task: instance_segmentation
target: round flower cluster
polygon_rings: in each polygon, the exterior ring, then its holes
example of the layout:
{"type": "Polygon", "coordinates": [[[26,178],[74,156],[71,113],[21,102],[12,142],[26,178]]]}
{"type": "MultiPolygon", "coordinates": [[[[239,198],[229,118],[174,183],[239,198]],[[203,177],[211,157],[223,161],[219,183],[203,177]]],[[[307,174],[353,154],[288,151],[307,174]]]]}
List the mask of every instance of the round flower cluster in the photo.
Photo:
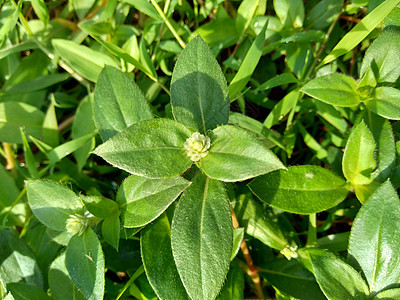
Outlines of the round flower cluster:
{"type": "Polygon", "coordinates": [[[187,139],[184,144],[184,148],[186,149],[187,153],[187,154],[193,162],[197,162],[208,154],[208,150],[210,147],[210,138],[198,132],[194,132],[191,137],[187,138],[187,139]]]}

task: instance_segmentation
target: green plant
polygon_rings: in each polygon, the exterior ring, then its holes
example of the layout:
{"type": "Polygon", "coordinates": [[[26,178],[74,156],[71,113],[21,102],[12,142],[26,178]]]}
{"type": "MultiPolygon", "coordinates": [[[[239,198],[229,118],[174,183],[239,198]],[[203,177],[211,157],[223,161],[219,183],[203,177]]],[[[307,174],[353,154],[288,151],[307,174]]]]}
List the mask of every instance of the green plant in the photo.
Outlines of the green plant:
{"type": "Polygon", "coordinates": [[[0,299],[241,299],[251,297],[281,299],[400,299],[399,239],[400,207],[397,189],[400,185],[399,161],[400,77],[399,0],[307,1],[293,0],[277,1],[130,1],[0,1],[0,134],[2,162],[0,172],[0,299]]]}

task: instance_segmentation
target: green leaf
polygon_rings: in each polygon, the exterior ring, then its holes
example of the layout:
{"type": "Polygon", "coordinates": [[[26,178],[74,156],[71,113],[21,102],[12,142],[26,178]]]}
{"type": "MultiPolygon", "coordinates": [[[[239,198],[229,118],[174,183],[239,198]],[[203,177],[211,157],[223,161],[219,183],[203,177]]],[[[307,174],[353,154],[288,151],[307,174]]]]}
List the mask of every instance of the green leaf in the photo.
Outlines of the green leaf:
{"type": "Polygon", "coordinates": [[[118,214],[114,214],[104,220],[102,224],[102,234],[105,240],[118,251],[119,246],[120,232],[120,219],[118,214]]]}
{"type": "MultiPolygon", "coordinates": [[[[4,208],[11,206],[13,203],[17,198],[19,194],[19,190],[10,172],[6,170],[4,166],[0,163],[0,213],[2,212],[4,208]]],[[[1,217],[0,220],[2,219],[1,217]]]]}
{"type": "Polygon", "coordinates": [[[57,129],[58,127],[57,119],[55,109],[54,102],[52,101],[49,106],[48,108],[43,122],[42,135],[43,142],[53,147],[57,146],[59,143],[59,137],[57,129]]]}
{"type": "Polygon", "coordinates": [[[52,298],[48,296],[46,292],[38,287],[26,283],[18,282],[14,282],[16,283],[11,283],[7,284],[7,288],[10,292],[14,298],[16,300],[27,300],[25,299],[34,300],[52,300],[52,298]]]}
{"type": "Polygon", "coordinates": [[[266,22],[261,31],[257,36],[247,53],[243,60],[239,69],[235,76],[230,83],[229,88],[229,97],[231,102],[237,98],[245,87],[252,75],[261,57],[264,46],[265,38],[265,32],[269,22],[266,22]]]}
{"type": "Polygon", "coordinates": [[[342,178],[335,175],[328,170],[317,166],[307,165],[302,166],[297,166],[289,167],[288,170],[279,170],[262,176],[255,179],[249,183],[249,187],[256,196],[264,202],[272,206],[289,212],[301,214],[307,214],[316,213],[333,207],[345,199],[348,193],[345,182],[342,178]]]}
{"type": "Polygon", "coordinates": [[[155,20],[161,21],[161,18],[157,11],[154,7],[149,1],[143,0],[123,0],[120,2],[126,3],[132,6],[138,10],[139,11],[154,19],[155,20]]]}
{"type": "Polygon", "coordinates": [[[321,0],[323,1],[314,2],[317,4],[307,13],[306,20],[306,27],[312,29],[323,29],[327,27],[332,24],[332,23],[337,17],[341,10],[343,4],[339,1],[335,0],[321,0]]]}
{"type": "Polygon", "coordinates": [[[172,253],[171,244],[171,225],[166,213],[142,230],[140,241],[142,258],[147,277],[152,287],[159,298],[164,300],[189,299],[178,273],[172,253]]]}
{"type": "Polygon", "coordinates": [[[96,132],[92,132],[92,133],[86,135],[72,140],[58,146],[47,153],[47,155],[49,159],[51,164],[54,164],[70,154],[74,152],[87,144],[87,142],[91,140],[96,134],[96,132]]]}
{"type": "Polygon", "coordinates": [[[360,271],[363,273],[369,285],[371,296],[386,288],[399,282],[400,278],[400,270],[399,266],[400,258],[400,254],[397,250],[400,242],[400,234],[398,230],[398,224],[400,224],[400,201],[395,190],[388,180],[377,189],[359,211],[352,227],[349,244],[349,262],[360,271]],[[368,247],[365,247],[367,241],[368,247]]]}
{"type": "Polygon", "coordinates": [[[400,288],[395,288],[393,289],[389,289],[382,292],[381,292],[371,299],[374,300],[389,300],[396,299],[400,298],[400,288]]]}
{"type": "Polygon", "coordinates": [[[191,41],[182,52],[178,59],[173,72],[171,84],[171,103],[173,114],[176,120],[191,128],[204,134],[209,130],[228,122],[229,108],[228,90],[225,78],[217,61],[205,42],[198,36],[191,40],[191,41]]]}
{"type": "MultiPolygon", "coordinates": [[[[91,134],[95,134],[96,130],[93,113],[93,99],[92,95],[87,96],[80,102],[76,112],[74,121],[72,125],[71,136],[73,140],[91,134]]],[[[91,137],[84,145],[79,148],[74,152],[74,156],[77,162],[77,166],[80,171],[85,165],[90,154],[95,147],[95,137],[91,137]]]]}
{"type": "Polygon", "coordinates": [[[94,113],[95,123],[104,142],[119,132],[133,124],[143,120],[147,120],[153,118],[149,105],[143,94],[135,83],[122,72],[112,67],[106,66],[102,71],[99,76],[96,86],[94,98],[94,113]]]}
{"type": "Polygon", "coordinates": [[[340,56],[350,51],[366,38],[369,33],[379,25],[390,12],[400,1],[398,0],[387,0],[384,1],[364,18],[349,32],[344,36],[334,48],[323,60],[320,65],[326,64],[334,60],[340,56]]]}
{"type": "Polygon", "coordinates": [[[281,22],[285,27],[291,27],[293,28],[302,27],[304,19],[304,6],[302,0],[274,0],[273,2],[275,11],[281,22]]]}
{"type": "Polygon", "coordinates": [[[77,15],[80,20],[84,19],[87,14],[95,3],[95,0],[72,0],[72,4],[75,11],[77,15]]]}
{"type": "Polygon", "coordinates": [[[294,90],[289,93],[281,100],[276,104],[263,123],[265,127],[270,128],[278,123],[285,116],[292,110],[297,103],[298,99],[299,101],[300,94],[298,90],[294,90]]]}
{"type": "Polygon", "coordinates": [[[396,152],[395,141],[394,137],[393,130],[389,121],[373,113],[369,113],[363,118],[366,124],[370,130],[377,144],[377,148],[375,152],[374,152],[378,165],[376,169],[372,174],[373,179],[381,182],[385,181],[391,174],[393,168],[395,164],[396,156],[396,152]]]}
{"type": "Polygon", "coordinates": [[[374,157],[374,153],[376,146],[373,136],[363,121],[362,121],[352,129],[352,131],[348,139],[344,153],[342,163],[343,173],[347,180],[354,184],[367,184],[372,180],[371,175],[377,165],[374,157]]]}
{"type": "Polygon", "coordinates": [[[244,237],[244,228],[234,228],[233,231],[233,246],[231,256],[231,261],[235,258],[239,251],[244,237]]]}
{"type": "Polygon", "coordinates": [[[80,74],[87,79],[91,81],[96,82],[99,75],[105,65],[111,65],[109,66],[119,67],[112,58],[102,53],[82,45],[78,45],[76,42],[60,39],[53,39],[52,44],[58,54],[76,71],[80,74]]]}
{"type": "Polygon", "coordinates": [[[333,126],[341,132],[344,133],[348,130],[348,125],[346,121],[338,111],[332,106],[320,101],[314,101],[314,103],[316,107],[316,113],[318,114],[327,121],[333,126]]]}
{"type": "Polygon", "coordinates": [[[245,193],[237,196],[236,201],[232,203],[234,209],[240,225],[244,227],[247,234],[256,238],[266,245],[280,251],[284,249],[288,244],[288,242],[277,223],[271,216],[265,213],[263,207],[253,199],[250,193],[245,193]]]}
{"type": "Polygon", "coordinates": [[[214,299],[220,291],[228,271],[232,248],[232,222],[229,202],[223,184],[220,182],[209,178],[198,172],[191,185],[182,195],[175,211],[172,226],[172,246],[173,254],[177,268],[183,283],[188,293],[193,300],[202,299],[214,299]]]}
{"type": "Polygon", "coordinates": [[[254,92],[260,91],[263,90],[268,90],[278,86],[284,85],[292,83],[297,83],[299,82],[292,73],[282,73],[284,74],[279,74],[265,82],[255,89],[254,92]]]}
{"type": "Polygon", "coordinates": [[[84,300],[86,299],[79,290],[71,278],[66,267],[65,258],[65,252],[53,261],[50,267],[49,274],[49,285],[51,292],[52,297],[56,300],[68,300],[72,299],[79,300],[84,300]]]}
{"type": "Polygon", "coordinates": [[[374,90],[373,98],[364,102],[368,109],[381,116],[388,119],[395,120],[400,120],[400,90],[390,87],[379,87],[374,90]]]}
{"type": "Polygon", "coordinates": [[[49,12],[46,6],[46,4],[44,0],[31,0],[32,6],[35,12],[35,13],[46,26],[49,20],[49,12]]]}
{"type": "Polygon", "coordinates": [[[146,69],[152,76],[152,77],[156,78],[157,76],[154,65],[147,51],[144,39],[141,39],[140,43],[139,44],[140,57],[140,61],[146,69]]]}
{"type": "Polygon", "coordinates": [[[331,74],[315,78],[304,85],[301,91],[308,95],[325,103],[337,106],[344,107],[349,107],[357,105],[360,103],[360,98],[357,89],[357,82],[353,78],[343,74],[339,73],[333,73],[331,74]]]}
{"type": "Polygon", "coordinates": [[[245,130],[231,125],[225,125],[219,127],[212,131],[211,138],[211,147],[208,154],[200,160],[199,165],[202,170],[211,178],[226,181],[240,181],[244,180],[279,169],[285,168],[278,158],[262,143],[245,130]]]}
{"type": "Polygon", "coordinates": [[[189,186],[190,182],[178,176],[164,179],[150,179],[133,175],[130,175],[123,183],[119,189],[117,195],[117,201],[120,205],[122,218],[124,227],[138,227],[143,226],[154,220],[163,213],[179,195],[189,186]]]}
{"type": "Polygon", "coordinates": [[[45,114],[40,110],[33,106],[24,103],[18,102],[4,102],[0,104],[0,141],[4,142],[15,143],[23,143],[20,132],[20,127],[23,127],[27,135],[31,135],[37,138],[41,137],[42,130],[42,126],[45,114]]]}
{"type": "MultiPolygon", "coordinates": [[[[4,7],[2,7],[1,13],[3,14],[4,12],[3,18],[7,18],[4,21],[2,18],[2,25],[0,29],[0,46],[1,46],[10,33],[15,27],[17,23],[19,14],[21,10],[22,4],[23,3],[19,2],[17,7],[15,7],[11,5],[4,5],[4,7]]],[[[4,4],[3,2],[2,0],[2,4],[4,4]]]]}
{"type": "Polygon", "coordinates": [[[365,76],[369,68],[374,72],[376,79],[379,83],[390,83],[394,84],[400,75],[400,66],[393,62],[397,60],[400,50],[400,31],[398,27],[390,26],[385,29],[366,51],[361,67],[360,74],[360,78],[365,76]]]}
{"type": "Polygon", "coordinates": [[[136,175],[152,178],[163,178],[176,176],[188,169],[193,163],[187,155],[183,145],[186,140],[193,133],[181,124],[175,121],[167,119],[155,119],[140,122],[129,127],[105,142],[94,150],[94,154],[98,155],[114,166],[136,175]]]}
{"type": "Polygon", "coordinates": [[[104,295],[104,291],[105,277],[104,278],[105,269],[104,258],[101,245],[96,234],[89,227],[81,236],[77,235],[72,237],[68,244],[66,252],[66,265],[69,273],[72,279],[78,288],[87,299],[92,300],[102,299],[104,295]]]}
{"type": "Polygon", "coordinates": [[[118,203],[114,201],[106,198],[105,197],[95,196],[82,196],[80,197],[87,210],[95,216],[104,219],[113,215],[119,215],[119,208],[118,203]]]}
{"type": "Polygon", "coordinates": [[[46,180],[27,181],[27,189],[28,201],[33,213],[43,224],[52,229],[60,231],[64,231],[66,228],[66,222],[70,215],[73,214],[82,209],[82,203],[75,193],[65,186],[55,182],[46,180]]]}
{"type": "Polygon", "coordinates": [[[7,230],[3,229],[0,233],[0,277],[3,282],[7,284],[13,282],[21,282],[33,285],[42,288],[43,286],[43,280],[41,272],[32,251],[22,240],[18,238],[18,233],[13,230],[7,230]]]}
{"type": "Polygon", "coordinates": [[[339,258],[328,252],[324,255],[315,255],[312,250],[308,251],[311,261],[316,279],[322,290],[328,299],[332,300],[355,299],[369,299],[368,295],[369,295],[368,287],[358,272],[339,258]]]}
{"type": "Polygon", "coordinates": [[[262,270],[260,270],[260,276],[268,280],[273,286],[297,299],[307,300],[311,299],[316,300],[326,300],[326,299],[318,285],[313,274],[309,271],[299,262],[293,259],[289,261],[285,258],[283,259],[277,259],[266,264],[262,265],[262,270]]]}
{"type": "Polygon", "coordinates": [[[26,136],[22,128],[21,129],[21,134],[23,142],[23,147],[25,159],[25,163],[30,175],[31,180],[32,179],[38,179],[39,177],[38,168],[37,170],[36,162],[30,147],[27,140],[26,136]]]}
{"type": "Polygon", "coordinates": [[[68,73],[63,73],[61,74],[56,74],[44,75],[38,76],[31,80],[22,81],[15,84],[7,85],[4,91],[8,93],[25,93],[38,91],[52,86],[64,81],[71,77],[68,73]]]}
{"type": "Polygon", "coordinates": [[[216,299],[219,300],[243,299],[244,293],[244,278],[242,270],[237,262],[232,262],[223,288],[220,293],[216,299]]]}

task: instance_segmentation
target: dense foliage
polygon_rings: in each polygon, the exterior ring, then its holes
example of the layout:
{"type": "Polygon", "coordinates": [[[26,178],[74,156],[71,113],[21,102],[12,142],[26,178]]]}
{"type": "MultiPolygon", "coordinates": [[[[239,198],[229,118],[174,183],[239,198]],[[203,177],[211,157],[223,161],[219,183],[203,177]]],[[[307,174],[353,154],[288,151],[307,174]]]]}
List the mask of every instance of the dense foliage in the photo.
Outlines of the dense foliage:
{"type": "Polygon", "coordinates": [[[400,201],[397,191],[400,184],[400,0],[273,0],[224,1],[220,0],[119,0],[25,1],[1,0],[0,5],[0,135],[1,148],[0,183],[0,299],[103,299],[224,300],[250,298],[265,299],[381,299],[400,299],[400,201]]]}

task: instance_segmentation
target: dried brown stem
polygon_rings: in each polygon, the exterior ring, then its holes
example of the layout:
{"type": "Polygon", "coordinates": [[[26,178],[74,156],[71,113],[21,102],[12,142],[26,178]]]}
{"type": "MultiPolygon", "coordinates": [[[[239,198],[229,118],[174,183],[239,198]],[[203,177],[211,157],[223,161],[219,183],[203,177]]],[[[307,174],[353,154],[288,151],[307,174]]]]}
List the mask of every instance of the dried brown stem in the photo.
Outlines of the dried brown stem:
{"type": "MultiPolygon", "coordinates": [[[[257,297],[260,299],[266,299],[263,292],[261,284],[261,280],[256,266],[255,266],[246,243],[244,239],[240,246],[242,252],[246,262],[248,266],[248,274],[251,278],[255,286],[257,297]]],[[[239,228],[239,223],[231,204],[232,219],[233,227],[235,228],[239,228]]]]}

